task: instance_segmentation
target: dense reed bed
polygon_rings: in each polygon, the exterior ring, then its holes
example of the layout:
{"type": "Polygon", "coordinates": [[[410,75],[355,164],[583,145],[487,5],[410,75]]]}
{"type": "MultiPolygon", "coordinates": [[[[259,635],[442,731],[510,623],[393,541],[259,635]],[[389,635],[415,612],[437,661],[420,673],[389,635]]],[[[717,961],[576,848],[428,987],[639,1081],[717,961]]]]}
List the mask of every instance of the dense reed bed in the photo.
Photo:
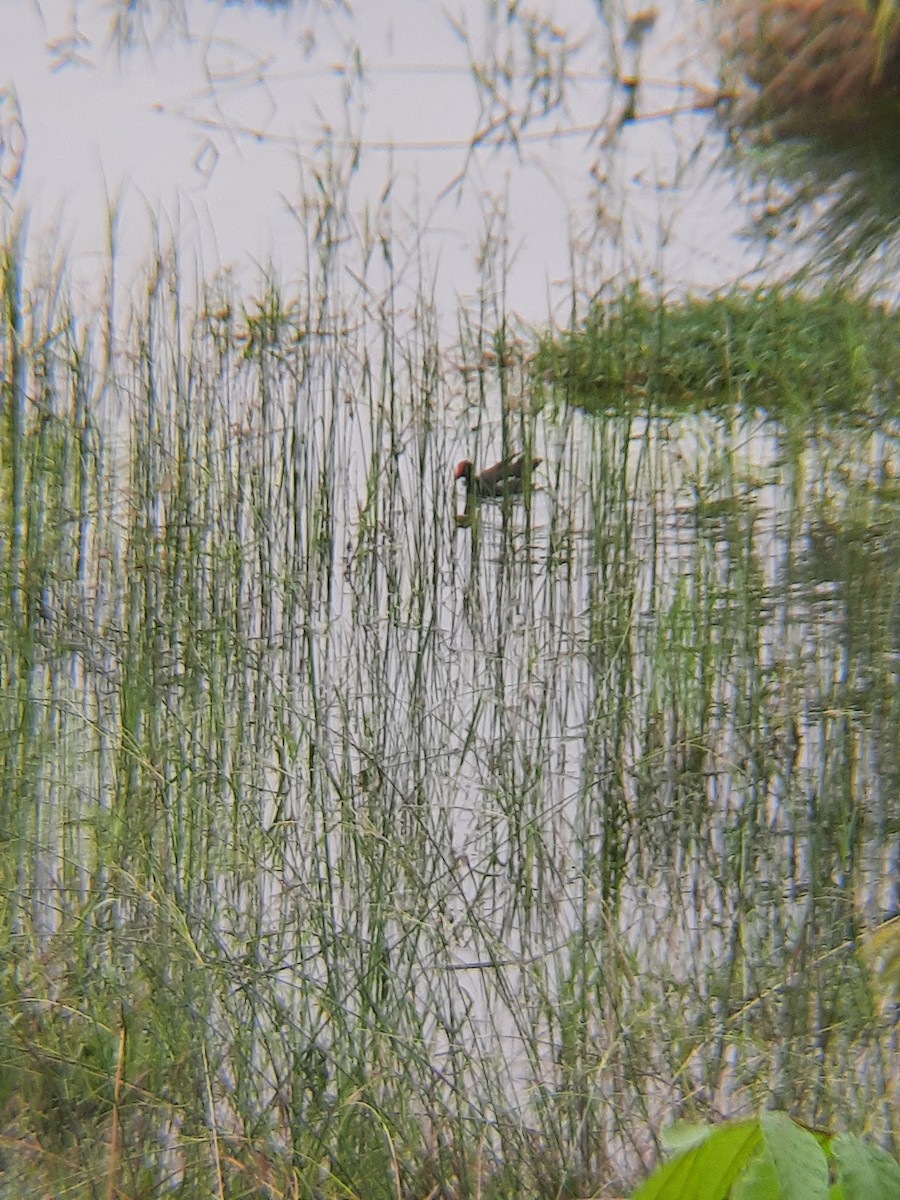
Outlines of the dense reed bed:
{"type": "Polygon", "coordinates": [[[30,279],[23,241],[4,247],[0,501],[0,916],[0,1095],[4,1196],[343,1196],[582,1195],[622,1187],[654,1161],[660,1126],[678,1115],[741,1114],[773,1100],[800,1118],[871,1132],[897,1150],[896,1032],[856,950],[857,935],[896,904],[898,543],[896,415],[853,424],[771,423],[754,414],[751,390],[716,416],[582,415],[548,382],[542,411],[533,409],[524,353],[492,291],[462,312],[457,346],[442,348],[427,294],[344,271],[334,235],[312,242],[304,291],[267,288],[247,305],[220,283],[190,312],[175,261],[160,256],[114,320],[80,314],[64,278],[30,279]],[[537,489],[520,501],[484,505],[470,528],[456,527],[452,465],[522,448],[542,456],[537,489]]]}

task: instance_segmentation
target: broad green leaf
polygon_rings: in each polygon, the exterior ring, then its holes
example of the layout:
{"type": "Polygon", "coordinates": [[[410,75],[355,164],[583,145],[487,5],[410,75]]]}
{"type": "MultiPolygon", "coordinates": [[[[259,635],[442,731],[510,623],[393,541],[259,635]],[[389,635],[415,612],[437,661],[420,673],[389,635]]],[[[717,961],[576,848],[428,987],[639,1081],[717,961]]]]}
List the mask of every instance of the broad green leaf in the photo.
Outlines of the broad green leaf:
{"type": "Polygon", "coordinates": [[[760,1125],[767,1149],[772,1159],[777,1178],[779,1190],[775,1195],[781,1200],[828,1200],[829,1174],[825,1154],[813,1134],[792,1122],[786,1114],[779,1112],[764,1112],[760,1119],[760,1125]]]}
{"type": "Polygon", "coordinates": [[[780,1200],[781,1192],[775,1166],[770,1153],[765,1148],[760,1154],[753,1158],[732,1189],[730,1200],[780,1200]]]}
{"type": "Polygon", "coordinates": [[[763,1145],[758,1121],[754,1119],[735,1123],[713,1129],[702,1142],[662,1165],[634,1192],[632,1200],[725,1200],[733,1184],[751,1157],[763,1145]]]}
{"type": "Polygon", "coordinates": [[[841,1135],[833,1139],[832,1152],[837,1168],[837,1179],[843,1190],[845,1200],[897,1200],[900,1195],[900,1164],[884,1151],[851,1135],[841,1135]]]}
{"type": "Polygon", "coordinates": [[[700,1144],[716,1132],[717,1126],[685,1121],[677,1121],[662,1131],[660,1137],[662,1144],[666,1150],[672,1153],[680,1153],[700,1144]]]}

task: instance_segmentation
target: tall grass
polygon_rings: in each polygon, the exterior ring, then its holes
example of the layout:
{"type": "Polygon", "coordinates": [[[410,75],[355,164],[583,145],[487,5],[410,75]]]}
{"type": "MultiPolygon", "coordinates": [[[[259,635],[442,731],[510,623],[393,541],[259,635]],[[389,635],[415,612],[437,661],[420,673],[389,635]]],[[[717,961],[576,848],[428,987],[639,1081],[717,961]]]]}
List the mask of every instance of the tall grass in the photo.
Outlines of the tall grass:
{"type": "Polygon", "coordinates": [[[444,352],[430,299],[360,239],[361,272],[345,272],[346,217],[324,201],[308,245],[308,280],[295,294],[266,279],[256,300],[244,302],[221,282],[189,313],[176,260],[160,254],[114,326],[83,316],[64,280],[27,281],[23,240],[4,247],[0,603],[2,627],[0,874],[4,1195],[113,1194],[251,1195],[580,1194],[622,1181],[651,1161],[660,1125],[677,1114],[743,1112],[773,1094],[796,1115],[897,1137],[891,1032],[854,950],[858,930],[890,906],[896,838],[896,431],[816,430],[814,443],[736,410],[726,419],[584,418],[570,407],[534,412],[523,381],[524,355],[486,271],[485,294],[460,315],[460,346],[444,352]],[[544,457],[539,489],[520,502],[484,506],[470,529],[456,527],[452,463],[523,447],[544,457]]]}

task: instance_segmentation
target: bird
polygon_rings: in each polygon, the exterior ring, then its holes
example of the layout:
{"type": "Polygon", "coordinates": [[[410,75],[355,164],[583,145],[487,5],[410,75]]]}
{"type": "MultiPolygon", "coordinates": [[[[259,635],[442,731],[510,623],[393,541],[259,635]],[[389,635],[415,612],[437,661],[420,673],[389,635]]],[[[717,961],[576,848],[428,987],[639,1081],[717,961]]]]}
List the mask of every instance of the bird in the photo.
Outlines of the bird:
{"type": "Polygon", "coordinates": [[[543,460],[539,458],[526,459],[525,455],[520,453],[484,469],[480,474],[476,475],[472,460],[464,460],[457,465],[455,472],[455,480],[465,480],[467,492],[467,500],[476,499],[480,500],[501,498],[508,495],[520,495],[532,471],[536,469],[543,460]]]}

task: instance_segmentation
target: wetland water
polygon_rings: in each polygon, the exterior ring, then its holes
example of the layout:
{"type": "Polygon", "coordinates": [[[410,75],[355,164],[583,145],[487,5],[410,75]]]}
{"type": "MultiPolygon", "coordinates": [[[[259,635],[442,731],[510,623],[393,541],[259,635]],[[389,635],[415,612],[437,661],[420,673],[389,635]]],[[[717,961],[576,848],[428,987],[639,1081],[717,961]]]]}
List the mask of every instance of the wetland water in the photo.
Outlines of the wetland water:
{"type": "Polygon", "coordinates": [[[265,1112],[276,1137],[317,1137],[324,1148],[349,1094],[442,1131],[479,1128],[493,1148],[553,1147],[578,1180],[648,1158],[658,1126],[677,1115],[735,1115],[774,1102],[798,1117],[897,1135],[896,1030],[870,990],[855,947],[859,931],[898,907],[900,544],[897,423],[810,423],[787,430],[753,413],[723,418],[589,418],[560,404],[532,414],[483,373],[402,362],[374,378],[367,363],[295,336],[254,361],[208,331],[183,357],[136,352],[112,389],[130,430],[124,445],[89,411],[73,368],[57,361],[44,419],[26,414],[4,484],[6,668],[5,825],[19,906],[13,924],[32,927],[48,959],[63,944],[145,1024],[163,992],[191,994],[214,1066],[216,1104],[232,1129],[265,1112]],[[457,529],[453,466],[463,457],[485,464],[523,445],[544,459],[525,501],[483,504],[471,529],[457,529]]]}

